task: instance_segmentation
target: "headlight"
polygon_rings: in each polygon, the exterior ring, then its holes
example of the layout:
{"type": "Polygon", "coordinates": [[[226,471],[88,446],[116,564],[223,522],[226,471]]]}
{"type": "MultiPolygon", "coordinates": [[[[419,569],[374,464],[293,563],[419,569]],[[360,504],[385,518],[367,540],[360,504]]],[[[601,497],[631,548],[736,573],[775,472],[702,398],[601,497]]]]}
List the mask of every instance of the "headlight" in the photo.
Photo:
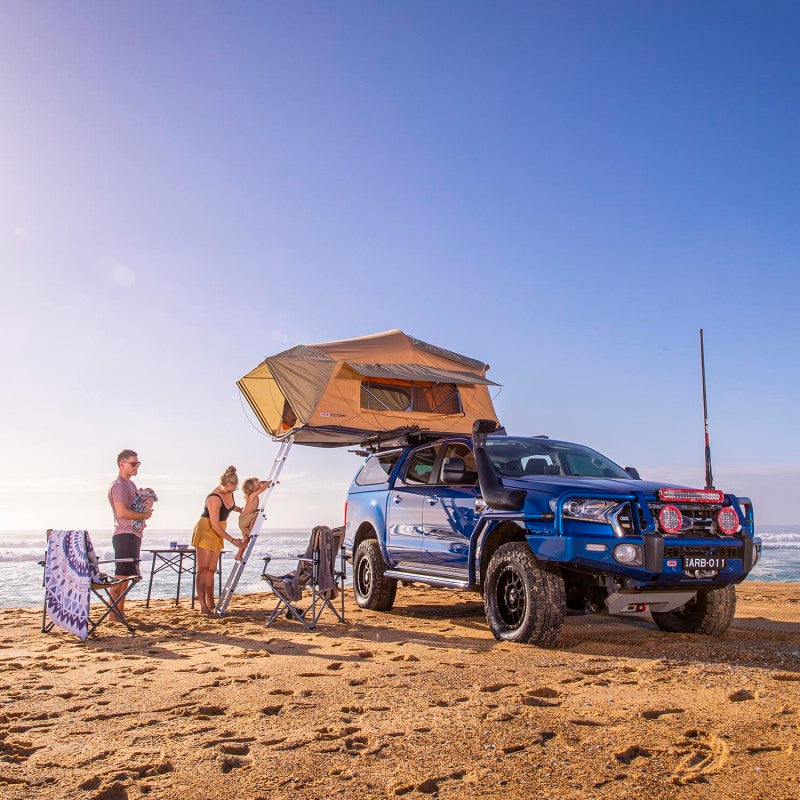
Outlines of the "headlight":
{"type": "Polygon", "coordinates": [[[610,511],[619,505],[619,501],[613,501],[598,499],[571,499],[564,503],[563,507],[563,516],[566,518],[592,522],[605,523],[609,521],[607,516],[610,511]]]}

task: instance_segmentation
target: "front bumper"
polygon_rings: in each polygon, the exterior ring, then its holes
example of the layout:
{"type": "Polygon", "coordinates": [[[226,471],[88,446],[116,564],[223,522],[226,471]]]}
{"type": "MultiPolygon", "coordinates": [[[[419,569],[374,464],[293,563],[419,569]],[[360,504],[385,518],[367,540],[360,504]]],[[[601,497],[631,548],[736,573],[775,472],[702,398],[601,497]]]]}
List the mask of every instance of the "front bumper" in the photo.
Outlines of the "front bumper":
{"type": "Polygon", "coordinates": [[[551,531],[540,523],[527,523],[527,540],[537,558],[584,572],[610,574],[628,579],[633,585],[655,587],[705,585],[719,585],[742,582],[759,558],[761,541],[753,535],[754,526],[752,504],[749,499],[726,495],[726,502],[736,510],[743,528],[737,536],[697,535],[664,535],[658,531],[650,506],[652,499],[639,492],[615,495],[605,493],[569,492],[558,497],[555,506],[551,531]],[[621,530],[616,518],[609,524],[568,519],[563,516],[563,505],[570,499],[587,496],[618,501],[629,506],[629,530],[621,530]],[[641,549],[640,564],[621,563],[614,556],[614,548],[621,544],[628,544],[641,549]],[[687,558],[696,563],[705,559],[725,559],[721,569],[686,569],[687,558]]]}
{"type": "Polygon", "coordinates": [[[759,539],[747,538],[724,541],[716,539],[690,539],[664,536],[653,534],[639,537],[547,535],[527,533],[526,538],[533,553],[539,559],[583,572],[602,573],[628,578],[642,585],[657,586],[696,585],[738,583],[744,579],[758,558],[761,544],[759,539]],[[684,570],[685,558],[690,557],[725,558],[725,567],[710,574],[684,570]],[[614,548],[621,544],[628,544],[641,547],[644,555],[643,564],[623,564],[614,559],[614,548]]]}

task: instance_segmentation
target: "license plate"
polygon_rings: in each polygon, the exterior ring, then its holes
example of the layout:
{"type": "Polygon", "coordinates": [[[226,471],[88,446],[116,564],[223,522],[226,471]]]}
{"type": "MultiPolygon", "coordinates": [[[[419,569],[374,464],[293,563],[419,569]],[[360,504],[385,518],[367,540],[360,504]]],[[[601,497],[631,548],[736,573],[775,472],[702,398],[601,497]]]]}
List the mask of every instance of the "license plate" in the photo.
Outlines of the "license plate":
{"type": "Polygon", "coordinates": [[[698,556],[690,556],[683,559],[683,569],[690,569],[724,570],[728,564],[726,558],[722,557],[698,556]]]}

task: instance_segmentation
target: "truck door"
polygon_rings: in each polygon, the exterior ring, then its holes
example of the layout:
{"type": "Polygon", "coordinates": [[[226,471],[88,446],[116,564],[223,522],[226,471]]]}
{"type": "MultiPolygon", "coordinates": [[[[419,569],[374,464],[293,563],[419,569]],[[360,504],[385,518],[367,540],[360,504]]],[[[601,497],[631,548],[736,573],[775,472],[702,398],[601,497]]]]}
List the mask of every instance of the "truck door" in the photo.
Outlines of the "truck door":
{"type": "Polygon", "coordinates": [[[470,538],[476,524],[475,499],[479,492],[477,485],[477,474],[474,457],[469,447],[461,442],[443,445],[441,458],[435,466],[435,476],[426,493],[423,510],[423,545],[428,569],[435,568],[438,574],[467,578],[470,538]],[[467,469],[463,483],[458,485],[445,484],[442,475],[444,463],[451,457],[463,458],[467,469]]]}
{"type": "Polygon", "coordinates": [[[424,447],[412,452],[407,458],[406,464],[402,465],[394,487],[389,490],[386,517],[386,548],[391,565],[399,569],[424,565],[425,560],[422,542],[423,520],[423,502],[429,490],[428,485],[432,477],[437,454],[437,447],[424,447]]]}

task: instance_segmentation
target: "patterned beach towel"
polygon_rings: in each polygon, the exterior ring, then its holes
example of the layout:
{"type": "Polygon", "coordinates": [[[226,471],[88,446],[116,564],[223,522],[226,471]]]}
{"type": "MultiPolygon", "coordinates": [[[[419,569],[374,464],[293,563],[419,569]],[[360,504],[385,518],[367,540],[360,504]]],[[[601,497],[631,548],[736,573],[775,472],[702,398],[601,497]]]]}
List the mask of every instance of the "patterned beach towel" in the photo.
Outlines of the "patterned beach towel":
{"type": "MultiPolygon", "coordinates": [[[[145,489],[138,492],[131,506],[131,510],[137,513],[144,513],[152,508],[153,503],[158,501],[158,497],[154,491],[150,489],[145,489]]],[[[132,524],[133,529],[137,531],[141,530],[144,524],[144,520],[135,520],[132,524]]]]}
{"type": "Polygon", "coordinates": [[[91,582],[98,569],[97,559],[86,531],[55,530],[49,535],[45,567],[45,602],[48,614],[54,624],[84,640],[88,637],[88,628],[91,582]]]}

